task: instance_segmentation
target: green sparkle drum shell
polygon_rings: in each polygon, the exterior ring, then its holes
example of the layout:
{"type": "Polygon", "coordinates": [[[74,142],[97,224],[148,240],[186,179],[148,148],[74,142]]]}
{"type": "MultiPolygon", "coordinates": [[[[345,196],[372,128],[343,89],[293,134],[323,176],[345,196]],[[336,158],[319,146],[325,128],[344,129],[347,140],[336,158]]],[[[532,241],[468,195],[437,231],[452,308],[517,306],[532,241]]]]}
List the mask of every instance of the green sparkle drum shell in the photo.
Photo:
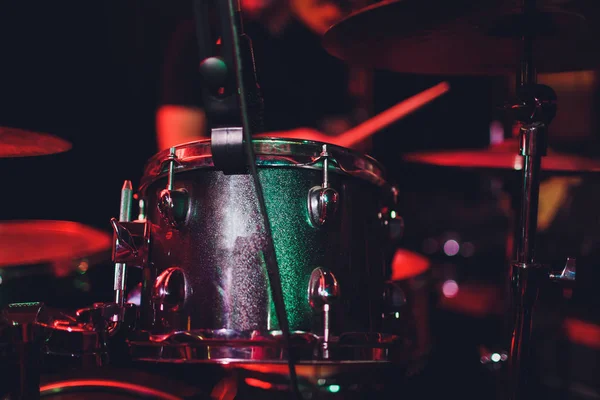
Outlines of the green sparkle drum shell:
{"type": "MultiPolygon", "coordinates": [[[[249,174],[227,175],[213,167],[209,141],[197,141],[177,146],[173,185],[186,196],[185,220],[175,228],[168,222],[158,208],[161,193],[167,186],[169,151],[158,153],[147,164],[139,191],[147,204],[147,217],[152,229],[149,264],[145,269],[141,303],[141,328],[155,335],[170,334],[179,331],[226,332],[225,337],[241,339],[262,337],[278,330],[264,258],[266,241],[252,178],[249,174]],[[162,290],[170,293],[169,301],[156,295],[157,285],[169,273],[171,287],[162,290]]],[[[385,179],[382,167],[373,159],[333,145],[326,145],[329,156],[328,183],[340,195],[337,210],[322,227],[311,221],[308,197],[310,189],[323,185],[323,143],[284,139],[265,138],[253,140],[258,172],[263,188],[282,284],[290,330],[316,333],[322,331],[322,317],[319,310],[312,309],[308,300],[309,277],[315,268],[321,268],[334,274],[340,286],[340,298],[332,307],[332,331],[335,336],[349,332],[379,332],[381,328],[381,305],[384,281],[388,274],[387,262],[389,247],[388,233],[380,214],[391,205],[392,191],[385,179]]]]}

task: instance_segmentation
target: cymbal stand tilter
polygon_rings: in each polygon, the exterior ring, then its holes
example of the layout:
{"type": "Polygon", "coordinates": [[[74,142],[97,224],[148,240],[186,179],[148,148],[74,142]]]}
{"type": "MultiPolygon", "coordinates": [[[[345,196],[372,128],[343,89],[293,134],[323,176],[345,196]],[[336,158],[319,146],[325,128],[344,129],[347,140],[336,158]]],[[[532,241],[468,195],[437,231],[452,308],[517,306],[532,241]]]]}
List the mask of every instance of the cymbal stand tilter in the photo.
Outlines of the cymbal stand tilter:
{"type": "MultiPolygon", "coordinates": [[[[516,120],[522,123],[520,130],[520,155],[524,157],[521,192],[521,205],[519,227],[515,240],[517,247],[516,260],[511,263],[510,280],[513,314],[513,321],[509,355],[509,400],[530,398],[528,379],[531,372],[530,353],[532,326],[532,316],[541,285],[548,280],[575,281],[575,267],[569,260],[562,274],[554,275],[544,266],[536,262],[535,250],[540,180],[541,161],[547,150],[547,128],[556,113],[556,94],[550,87],[537,84],[535,65],[533,61],[533,41],[535,34],[535,27],[526,22],[522,38],[523,56],[517,76],[517,93],[518,101],[509,107],[515,112],[516,120]]],[[[535,0],[524,0],[525,21],[534,21],[535,0]]]]}

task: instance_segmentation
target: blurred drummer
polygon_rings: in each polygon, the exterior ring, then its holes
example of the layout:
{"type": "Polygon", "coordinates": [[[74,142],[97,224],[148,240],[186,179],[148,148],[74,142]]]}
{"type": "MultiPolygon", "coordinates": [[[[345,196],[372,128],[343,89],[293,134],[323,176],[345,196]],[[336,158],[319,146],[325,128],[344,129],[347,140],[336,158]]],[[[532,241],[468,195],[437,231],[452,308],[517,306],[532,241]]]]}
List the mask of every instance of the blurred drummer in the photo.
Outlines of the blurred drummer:
{"type": "MultiPolygon", "coordinates": [[[[264,132],[293,132],[306,139],[321,138],[341,133],[359,122],[356,117],[356,98],[349,94],[349,71],[343,63],[326,53],[320,44],[321,36],[329,26],[342,17],[349,10],[339,1],[335,3],[321,0],[241,0],[245,32],[252,40],[258,80],[264,100],[264,132]]],[[[157,143],[160,150],[182,143],[209,137],[206,118],[203,108],[198,68],[199,60],[194,21],[188,20],[181,23],[171,39],[163,66],[163,80],[161,104],[156,113],[157,143]]]]}

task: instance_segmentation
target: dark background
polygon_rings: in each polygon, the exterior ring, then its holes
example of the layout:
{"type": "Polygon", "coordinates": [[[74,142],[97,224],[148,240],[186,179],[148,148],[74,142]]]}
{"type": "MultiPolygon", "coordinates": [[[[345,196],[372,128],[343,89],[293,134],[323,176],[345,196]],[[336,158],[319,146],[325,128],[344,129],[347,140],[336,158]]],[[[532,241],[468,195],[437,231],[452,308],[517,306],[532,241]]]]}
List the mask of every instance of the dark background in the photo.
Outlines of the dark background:
{"type": "MultiPolygon", "coordinates": [[[[190,2],[128,1],[109,0],[95,4],[67,0],[55,4],[39,1],[24,2],[4,1],[0,4],[0,125],[50,133],[71,141],[74,148],[66,153],[41,157],[0,160],[5,193],[0,208],[0,219],[48,219],[73,220],[108,230],[108,220],[118,212],[120,188],[125,178],[139,183],[145,161],[156,152],[154,113],[160,101],[161,70],[168,41],[178,22],[191,16],[190,2]]],[[[452,78],[452,92],[378,135],[373,152],[393,173],[403,151],[432,148],[484,147],[488,142],[488,128],[492,111],[492,85],[497,85],[499,78],[452,78]]],[[[376,76],[374,112],[380,111],[441,81],[444,77],[418,77],[378,72],[376,76]]]]}
{"type": "MultiPolygon", "coordinates": [[[[99,2],[68,0],[57,2],[0,0],[0,125],[50,133],[71,141],[74,149],[62,154],[28,158],[0,159],[0,220],[25,219],[50,219],[76,221],[110,232],[110,217],[118,216],[122,180],[131,179],[136,188],[142,175],[144,163],[156,152],[154,113],[160,101],[161,72],[167,44],[179,21],[191,16],[190,1],[124,0],[107,0],[99,2]]],[[[391,179],[400,185],[402,206],[407,228],[404,247],[421,252],[423,240],[458,235],[465,241],[472,241],[480,251],[475,259],[458,258],[450,259],[442,254],[429,255],[444,275],[450,263],[451,277],[458,279],[481,278],[500,283],[505,275],[505,241],[509,224],[499,210],[497,180],[477,172],[406,166],[401,161],[402,153],[430,149],[484,148],[489,142],[489,123],[500,116],[493,106],[503,102],[512,82],[506,78],[480,77],[452,77],[450,93],[376,135],[372,154],[388,168],[391,179]]],[[[593,179],[591,184],[581,189],[581,198],[574,202],[577,213],[564,210],[540,254],[558,263],[567,255],[577,255],[585,238],[595,246],[600,240],[596,227],[600,220],[597,210],[598,186],[593,179]]],[[[447,78],[413,76],[378,71],[375,75],[373,111],[378,112],[447,78]]],[[[478,322],[464,322],[461,315],[456,323],[440,322],[440,336],[453,350],[442,368],[446,371],[454,369],[453,361],[465,357],[473,357],[474,347],[460,347],[462,342],[497,341],[479,335],[485,328],[478,322]]],[[[585,103],[572,118],[587,118],[589,130],[584,134],[586,142],[595,142],[597,103],[585,103]]],[[[518,175],[508,174],[499,181],[501,185],[518,183],[518,175]]],[[[596,281],[586,278],[588,294],[594,291],[596,281]]],[[[589,264],[581,270],[584,276],[595,277],[589,264]]],[[[491,329],[496,337],[502,337],[496,322],[491,329]]],[[[586,145],[587,152],[594,155],[595,146],[586,145]]],[[[464,386],[464,380],[455,380],[453,386],[464,386]]],[[[569,137],[564,129],[556,136],[569,137]]],[[[587,316],[598,314],[592,308],[587,316]]],[[[448,374],[448,382],[456,377],[448,374]]]]}

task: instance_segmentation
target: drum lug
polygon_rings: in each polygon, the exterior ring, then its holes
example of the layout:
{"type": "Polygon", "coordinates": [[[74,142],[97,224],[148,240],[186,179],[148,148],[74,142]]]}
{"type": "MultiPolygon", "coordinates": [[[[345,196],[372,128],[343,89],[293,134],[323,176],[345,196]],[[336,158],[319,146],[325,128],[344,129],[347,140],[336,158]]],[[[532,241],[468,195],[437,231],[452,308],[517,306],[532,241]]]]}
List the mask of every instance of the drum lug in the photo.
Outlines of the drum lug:
{"type": "Polygon", "coordinates": [[[114,263],[124,263],[131,264],[135,266],[142,266],[146,265],[147,257],[147,250],[150,239],[150,228],[147,222],[143,221],[123,222],[118,221],[112,217],[111,222],[115,237],[112,258],[114,263]]]}
{"type": "Polygon", "coordinates": [[[186,190],[182,189],[174,190],[174,174],[175,166],[178,162],[174,147],[171,147],[169,156],[165,162],[169,164],[168,171],[167,189],[161,190],[158,201],[158,209],[163,219],[173,228],[178,228],[186,219],[188,212],[189,198],[186,190]]]}
{"type": "Polygon", "coordinates": [[[315,186],[309,190],[308,199],[309,216],[313,226],[318,227],[325,225],[335,214],[337,210],[339,199],[339,194],[334,188],[326,188],[315,186]]]}
{"type": "Polygon", "coordinates": [[[152,296],[153,302],[159,305],[161,311],[176,311],[183,307],[188,294],[189,289],[184,272],[181,268],[175,267],[170,267],[165,270],[157,277],[153,287],[152,296]]]}
{"type": "Polygon", "coordinates": [[[331,304],[339,298],[340,294],[340,290],[338,282],[334,274],[326,269],[320,268],[315,268],[312,272],[309,280],[308,291],[308,299],[310,307],[316,312],[323,312],[323,331],[322,354],[324,359],[329,359],[330,324],[330,312],[331,304]]]}
{"type": "Polygon", "coordinates": [[[323,160],[323,181],[322,185],[313,187],[309,190],[308,197],[308,209],[310,220],[314,227],[320,227],[324,225],[333,218],[337,211],[339,203],[339,193],[334,189],[330,187],[328,178],[329,158],[330,156],[327,150],[327,145],[324,143],[321,157],[323,160]]]}
{"type": "Polygon", "coordinates": [[[158,209],[162,217],[171,227],[176,228],[180,227],[187,217],[188,211],[188,204],[189,204],[187,191],[183,189],[173,190],[165,189],[161,191],[159,196],[158,209]]]}

